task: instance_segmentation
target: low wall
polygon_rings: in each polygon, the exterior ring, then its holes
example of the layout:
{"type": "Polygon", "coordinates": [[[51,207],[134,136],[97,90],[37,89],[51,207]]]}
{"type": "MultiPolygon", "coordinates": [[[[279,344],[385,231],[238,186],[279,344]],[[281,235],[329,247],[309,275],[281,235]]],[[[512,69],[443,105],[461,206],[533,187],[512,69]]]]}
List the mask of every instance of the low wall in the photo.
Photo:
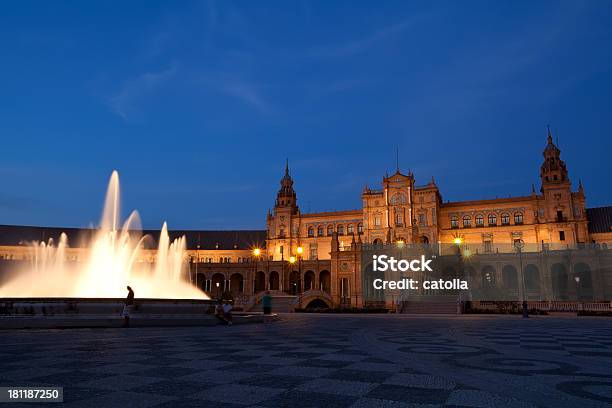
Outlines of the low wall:
{"type": "MultiPolygon", "coordinates": [[[[62,298],[1,298],[0,303],[0,329],[31,328],[107,327],[120,327],[123,323],[122,313],[124,305],[124,299],[62,298]]],[[[210,300],[154,299],[136,299],[130,315],[130,326],[137,327],[166,326],[209,326],[219,324],[218,320],[214,315],[214,302],[210,300]]],[[[263,322],[263,315],[235,313],[234,318],[234,323],[263,322]]]]}

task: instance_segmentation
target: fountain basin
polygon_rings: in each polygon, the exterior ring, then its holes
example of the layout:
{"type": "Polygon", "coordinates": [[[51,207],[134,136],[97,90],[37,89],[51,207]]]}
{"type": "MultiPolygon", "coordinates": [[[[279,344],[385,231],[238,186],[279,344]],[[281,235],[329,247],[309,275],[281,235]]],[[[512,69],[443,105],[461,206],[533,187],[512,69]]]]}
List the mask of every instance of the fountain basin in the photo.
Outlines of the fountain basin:
{"type": "MultiPolygon", "coordinates": [[[[124,299],[110,298],[0,298],[0,329],[53,328],[100,327],[121,327],[123,323],[122,311],[124,306],[124,299]]],[[[130,326],[136,327],[183,326],[210,326],[218,324],[218,320],[214,315],[214,302],[210,300],[184,299],[136,299],[130,315],[130,326]]],[[[241,314],[234,314],[234,323],[263,322],[263,314],[241,314]]]]}

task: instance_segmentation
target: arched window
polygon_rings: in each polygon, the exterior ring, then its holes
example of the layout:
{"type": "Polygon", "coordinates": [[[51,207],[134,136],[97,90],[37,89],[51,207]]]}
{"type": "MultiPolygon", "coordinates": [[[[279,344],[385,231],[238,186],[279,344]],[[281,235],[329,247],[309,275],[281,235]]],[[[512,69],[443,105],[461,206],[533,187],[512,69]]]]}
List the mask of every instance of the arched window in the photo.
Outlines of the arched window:
{"type": "Polygon", "coordinates": [[[452,216],[451,219],[451,228],[457,228],[459,227],[458,222],[458,217],[456,216],[452,216]]]}
{"type": "Polygon", "coordinates": [[[469,215],[465,215],[463,218],[463,226],[464,228],[468,228],[471,227],[471,217],[469,215]]]}
{"type": "Polygon", "coordinates": [[[313,237],[314,235],[314,227],[310,226],[309,228],[308,226],[308,235],[309,237],[313,237]]]}
{"type": "Polygon", "coordinates": [[[324,228],[323,226],[319,226],[317,229],[317,235],[319,236],[323,236],[324,234],[324,228]]]}
{"type": "Polygon", "coordinates": [[[337,231],[339,235],[344,235],[344,226],[342,225],[338,225],[337,227],[337,231]]]}
{"type": "Polygon", "coordinates": [[[508,213],[503,213],[501,216],[501,221],[502,225],[509,225],[510,223],[510,217],[508,213]]]}
{"type": "Polygon", "coordinates": [[[489,214],[488,217],[488,222],[489,226],[496,226],[497,224],[497,218],[495,214],[489,214]]]}
{"type": "Polygon", "coordinates": [[[357,230],[358,234],[362,234],[363,232],[363,224],[361,223],[359,223],[357,227],[357,230]]]}
{"type": "Polygon", "coordinates": [[[349,234],[353,234],[354,232],[354,226],[353,224],[349,224],[347,227],[347,233],[349,234]]]}
{"type": "Polygon", "coordinates": [[[518,225],[523,224],[523,213],[519,212],[518,212],[514,214],[514,223],[518,225]]]}
{"type": "Polygon", "coordinates": [[[329,236],[333,235],[334,228],[333,225],[328,225],[327,230],[327,235],[329,236]]]}
{"type": "Polygon", "coordinates": [[[392,196],[390,201],[392,205],[405,204],[406,202],[406,197],[404,194],[400,193],[397,193],[392,196]]]}
{"type": "Polygon", "coordinates": [[[477,227],[481,227],[484,226],[484,219],[483,215],[479,214],[475,216],[475,223],[477,227]]]}

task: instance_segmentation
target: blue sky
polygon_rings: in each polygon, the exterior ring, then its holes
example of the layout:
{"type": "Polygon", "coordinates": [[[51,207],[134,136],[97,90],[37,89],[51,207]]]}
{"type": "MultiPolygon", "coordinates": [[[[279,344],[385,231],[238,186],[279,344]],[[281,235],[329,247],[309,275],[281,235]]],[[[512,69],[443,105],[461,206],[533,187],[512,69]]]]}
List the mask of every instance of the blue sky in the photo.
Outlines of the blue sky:
{"type": "Polygon", "coordinates": [[[158,228],[165,219],[172,228],[211,229],[264,228],[266,210],[272,206],[288,156],[302,211],[359,208],[362,186],[378,187],[383,175],[395,169],[395,149],[399,147],[401,169],[413,171],[418,185],[435,177],[445,200],[479,199],[530,194],[532,182],[537,185],[548,123],[557,137],[574,185],[582,178],[589,206],[612,205],[610,176],[612,73],[612,3],[606,1],[408,2],[155,1],[53,2],[6,1],[0,5],[0,133],[2,152],[0,163],[0,224],[83,226],[98,222],[107,181],[113,168],[120,172],[125,212],[137,207],[147,228],[158,228]]]}

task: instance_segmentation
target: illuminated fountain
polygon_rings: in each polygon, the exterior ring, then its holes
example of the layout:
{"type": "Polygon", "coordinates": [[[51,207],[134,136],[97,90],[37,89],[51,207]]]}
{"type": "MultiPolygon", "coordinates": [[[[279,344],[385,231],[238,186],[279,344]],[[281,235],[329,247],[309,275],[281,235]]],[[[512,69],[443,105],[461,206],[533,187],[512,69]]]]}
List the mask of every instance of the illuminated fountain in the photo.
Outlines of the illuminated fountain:
{"type": "Polygon", "coordinates": [[[118,173],[113,171],[109,183],[100,228],[94,231],[91,239],[84,252],[78,250],[79,262],[73,262],[68,258],[71,251],[66,234],[62,233],[58,242],[33,242],[30,246],[30,260],[28,266],[16,272],[7,283],[0,287],[0,297],[56,297],[109,298],[126,297],[126,286],[130,284],[139,298],[208,299],[204,293],[191,284],[187,273],[185,252],[186,240],[184,236],[170,242],[166,223],[163,224],[158,243],[157,251],[145,248],[154,240],[148,235],[142,236],[140,218],[137,212],[133,211],[124,223],[120,226],[120,194],[118,173]]]}

